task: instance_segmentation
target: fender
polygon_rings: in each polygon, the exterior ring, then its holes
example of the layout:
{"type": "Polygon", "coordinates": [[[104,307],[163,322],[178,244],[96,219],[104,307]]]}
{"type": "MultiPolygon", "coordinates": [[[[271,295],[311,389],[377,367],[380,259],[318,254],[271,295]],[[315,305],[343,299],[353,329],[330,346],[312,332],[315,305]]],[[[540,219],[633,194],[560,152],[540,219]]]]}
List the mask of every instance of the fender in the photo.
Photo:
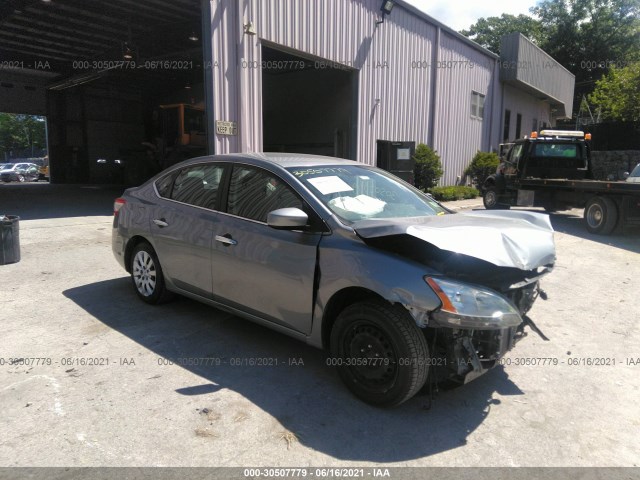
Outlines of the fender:
{"type": "Polygon", "coordinates": [[[483,184],[481,188],[483,194],[489,186],[495,186],[497,193],[501,194],[505,192],[506,188],[506,179],[504,175],[497,173],[498,174],[493,174],[488,177],[483,184]]]}

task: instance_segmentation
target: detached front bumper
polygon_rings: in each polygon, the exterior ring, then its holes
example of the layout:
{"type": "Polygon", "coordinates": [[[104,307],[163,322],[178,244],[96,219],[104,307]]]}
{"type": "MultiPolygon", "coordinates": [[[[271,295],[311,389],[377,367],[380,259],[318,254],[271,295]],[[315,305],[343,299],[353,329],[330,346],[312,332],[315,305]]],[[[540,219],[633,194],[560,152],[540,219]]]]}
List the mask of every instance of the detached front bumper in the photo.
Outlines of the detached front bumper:
{"type": "Polygon", "coordinates": [[[480,376],[499,364],[500,359],[515,346],[517,342],[526,336],[525,326],[529,326],[545,340],[544,336],[526,314],[530,309],[538,296],[546,297],[539,287],[538,281],[512,291],[505,296],[516,306],[523,320],[518,326],[505,326],[504,328],[479,330],[442,328],[433,328],[430,336],[436,348],[434,353],[440,356],[439,369],[434,373],[437,377],[436,381],[448,380],[457,383],[467,383],[480,376]]]}

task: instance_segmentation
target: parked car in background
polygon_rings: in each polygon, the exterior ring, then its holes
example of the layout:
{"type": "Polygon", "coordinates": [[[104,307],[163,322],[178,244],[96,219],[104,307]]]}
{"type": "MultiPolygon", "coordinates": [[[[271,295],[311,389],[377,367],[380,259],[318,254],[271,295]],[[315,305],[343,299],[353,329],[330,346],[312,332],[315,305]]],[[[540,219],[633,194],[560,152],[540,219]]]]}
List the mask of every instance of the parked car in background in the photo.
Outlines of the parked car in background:
{"type": "Polygon", "coordinates": [[[34,181],[38,179],[39,172],[38,166],[32,163],[15,163],[11,164],[6,164],[2,170],[0,170],[0,179],[4,182],[11,182],[15,181],[19,182],[34,181]]]}
{"type": "Polygon", "coordinates": [[[429,382],[466,383],[491,369],[525,334],[525,324],[539,332],[527,314],[541,291],[538,281],[552,269],[556,258],[552,228],[547,214],[514,211],[453,213],[425,194],[385,171],[353,161],[302,154],[253,154],[205,156],[176,164],[115,200],[112,245],[116,260],[130,273],[137,296],[151,304],[163,303],[175,292],[217,307],[330,351],[329,365],[335,366],[347,387],[363,401],[380,406],[395,406],[409,399],[429,382]]]}
{"type": "Polygon", "coordinates": [[[632,171],[626,179],[627,182],[636,183],[640,183],[640,164],[638,164],[632,171]]]}

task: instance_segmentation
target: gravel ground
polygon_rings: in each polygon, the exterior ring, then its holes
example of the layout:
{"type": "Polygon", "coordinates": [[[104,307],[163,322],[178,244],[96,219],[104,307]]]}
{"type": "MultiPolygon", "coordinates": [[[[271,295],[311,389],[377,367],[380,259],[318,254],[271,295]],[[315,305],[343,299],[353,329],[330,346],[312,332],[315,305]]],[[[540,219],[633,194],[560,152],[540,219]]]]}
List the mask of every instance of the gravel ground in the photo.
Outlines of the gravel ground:
{"type": "Polygon", "coordinates": [[[558,255],[557,269],[543,281],[549,300],[538,301],[530,315],[551,341],[546,342],[531,332],[506,358],[507,364],[461,388],[440,393],[429,408],[427,396],[417,397],[393,410],[374,409],[356,400],[343,387],[322,352],[261,327],[185,298],[157,308],[138,301],[127,277],[111,255],[110,190],[48,188],[38,201],[23,202],[26,191],[1,187],[0,207],[27,219],[20,222],[22,261],[0,267],[0,299],[4,329],[0,342],[0,406],[3,418],[0,439],[0,466],[438,466],[638,466],[640,429],[640,302],[640,238],[637,231],[606,237],[589,236],[581,225],[581,210],[553,215],[558,255]],[[270,366],[249,366],[250,359],[266,359],[270,366]],[[9,364],[21,357],[29,364],[9,364]]]}

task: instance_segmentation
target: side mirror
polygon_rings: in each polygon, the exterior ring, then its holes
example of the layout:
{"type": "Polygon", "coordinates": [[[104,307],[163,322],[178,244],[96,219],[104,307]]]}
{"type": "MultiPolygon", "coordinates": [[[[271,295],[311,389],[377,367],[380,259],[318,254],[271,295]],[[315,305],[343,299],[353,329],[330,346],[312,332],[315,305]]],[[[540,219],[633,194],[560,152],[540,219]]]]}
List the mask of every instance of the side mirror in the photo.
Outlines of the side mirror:
{"type": "Polygon", "coordinates": [[[271,227],[277,229],[295,229],[305,227],[308,222],[308,214],[297,208],[281,208],[268,213],[267,224],[271,227]]]}
{"type": "Polygon", "coordinates": [[[630,175],[630,173],[628,172],[624,172],[623,175],[622,174],[624,180],[626,180],[630,175]]]}

